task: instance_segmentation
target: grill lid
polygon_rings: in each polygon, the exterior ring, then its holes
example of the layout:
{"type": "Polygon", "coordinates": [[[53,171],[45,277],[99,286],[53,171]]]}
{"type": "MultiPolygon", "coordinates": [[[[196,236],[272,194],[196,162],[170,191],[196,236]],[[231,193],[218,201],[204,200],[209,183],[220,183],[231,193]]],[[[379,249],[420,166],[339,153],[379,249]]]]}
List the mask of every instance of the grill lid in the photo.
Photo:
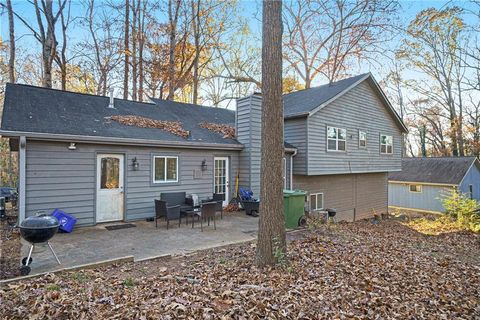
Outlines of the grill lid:
{"type": "Polygon", "coordinates": [[[20,225],[21,228],[37,229],[50,228],[55,228],[59,226],[59,224],[58,220],[54,217],[49,215],[41,214],[42,215],[35,216],[31,216],[25,219],[20,225]]]}

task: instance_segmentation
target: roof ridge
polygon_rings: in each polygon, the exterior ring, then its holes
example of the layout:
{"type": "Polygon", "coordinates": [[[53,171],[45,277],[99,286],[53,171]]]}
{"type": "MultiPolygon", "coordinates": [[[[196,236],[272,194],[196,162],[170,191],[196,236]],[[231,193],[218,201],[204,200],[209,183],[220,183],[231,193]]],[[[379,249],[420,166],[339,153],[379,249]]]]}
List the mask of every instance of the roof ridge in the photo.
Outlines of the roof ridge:
{"type": "Polygon", "coordinates": [[[149,97],[157,107],[162,107],[157,103],[154,101],[159,101],[163,102],[179,104],[190,106],[194,108],[207,108],[217,110],[224,110],[230,112],[234,112],[236,111],[225,108],[216,107],[212,106],[208,106],[196,104],[189,103],[176,101],[172,100],[168,100],[159,98],[153,98],[149,97]]]}
{"type": "Polygon", "coordinates": [[[309,90],[322,88],[324,87],[333,85],[343,81],[350,80],[357,77],[360,78],[369,74],[372,74],[369,72],[361,74],[342,79],[332,82],[325,83],[314,87],[306,88],[288,93],[287,94],[283,94],[283,96],[286,96],[292,94],[309,90]]]}

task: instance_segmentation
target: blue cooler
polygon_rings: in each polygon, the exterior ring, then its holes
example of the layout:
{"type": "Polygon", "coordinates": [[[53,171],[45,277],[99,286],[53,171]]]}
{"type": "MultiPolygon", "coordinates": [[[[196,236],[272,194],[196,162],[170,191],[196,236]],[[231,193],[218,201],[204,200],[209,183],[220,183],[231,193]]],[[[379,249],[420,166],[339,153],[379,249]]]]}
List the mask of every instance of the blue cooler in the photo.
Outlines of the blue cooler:
{"type": "Polygon", "coordinates": [[[55,209],[52,213],[51,215],[55,217],[59,222],[60,225],[59,228],[61,231],[69,233],[73,231],[74,226],[76,223],[77,219],[71,215],[68,214],[58,209],[55,209]]]}

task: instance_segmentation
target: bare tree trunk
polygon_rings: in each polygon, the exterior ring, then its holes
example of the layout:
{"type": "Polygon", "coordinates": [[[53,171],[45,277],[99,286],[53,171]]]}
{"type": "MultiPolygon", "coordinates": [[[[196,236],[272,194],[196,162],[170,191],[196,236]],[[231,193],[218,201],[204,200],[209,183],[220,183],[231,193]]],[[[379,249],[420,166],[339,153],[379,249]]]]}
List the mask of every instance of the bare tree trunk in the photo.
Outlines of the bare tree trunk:
{"type": "Polygon", "coordinates": [[[194,38],[195,51],[194,60],[193,72],[192,87],[192,103],[197,105],[198,99],[199,73],[200,46],[200,0],[196,0],[196,2],[192,0],[191,7],[192,5],[192,26],[194,38]]]}
{"type": "Polygon", "coordinates": [[[426,140],[426,127],[425,125],[421,125],[421,126],[419,129],[420,136],[421,152],[421,156],[423,157],[427,157],[426,140]]]}
{"type": "Polygon", "coordinates": [[[260,216],[256,258],[257,265],[262,266],[275,264],[280,257],[286,253],[286,244],[285,225],[283,209],[283,193],[282,162],[284,149],[283,144],[283,124],[282,87],[282,2],[264,0],[263,5],[263,18],[262,57],[262,90],[263,94],[262,111],[262,144],[261,175],[260,216]]]}
{"type": "MultiPolygon", "coordinates": [[[[67,68],[68,62],[66,57],[67,39],[67,30],[70,19],[70,9],[71,1],[69,1],[68,13],[67,14],[67,20],[62,9],[60,12],[61,25],[62,37],[62,47],[61,52],[59,57],[57,53],[56,57],[57,63],[60,68],[61,74],[61,89],[66,91],[67,75],[67,68]]],[[[61,5],[61,0],[57,0],[60,7],[61,5]]]]}
{"type": "Polygon", "coordinates": [[[129,24],[129,0],[125,0],[125,11],[124,34],[124,67],[123,90],[123,97],[125,100],[128,99],[128,95],[129,73],[129,31],[130,27],[129,24]]]}
{"type": "Polygon", "coordinates": [[[176,41],[177,25],[179,12],[179,8],[182,0],[169,0],[168,6],[169,26],[169,52],[168,75],[168,83],[169,89],[167,99],[172,100],[174,99],[175,85],[176,80],[175,73],[175,63],[176,41]],[[173,1],[175,1],[175,8],[173,8],[173,1]]]}
{"type": "Polygon", "coordinates": [[[13,9],[12,5],[11,0],[7,0],[6,3],[8,12],[9,28],[9,60],[8,64],[9,76],[9,82],[14,83],[15,83],[15,39],[14,24],[13,9]]]}
{"type": "Polygon", "coordinates": [[[138,13],[140,2],[140,0],[138,0],[138,5],[134,0],[132,8],[132,53],[131,51],[132,59],[132,99],[136,101],[137,99],[137,76],[138,78],[137,71],[137,46],[138,38],[137,31],[138,33],[137,27],[138,13]]]}
{"type": "Polygon", "coordinates": [[[144,72],[143,55],[145,40],[145,17],[147,6],[148,0],[143,0],[143,8],[139,12],[140,16],[138,19],[138,28],[139,62],[139,78],[138,76],[139,81],[138,100],[143,102],[144,88],[144,72]]]}
{"type": "Polygon", "coordinates": [[[42,86],[52,88],[52,65],[57,53],[56,51],[57,47],[57,42],[55,36],[55,25],[66,4],[67,0],[63,0],[59,1],[59,7],[57,13],[53,14],[53,0],[42,0],[40,6],[37,0],[33,0],[33,5],[38,26],[38,30],[35,30],[29,21],[23,18],[12,10],[12,14],[16,16],[33,34],[42,47],[42,86]],[[45,28],[43,18],[44,18],[47,24],[47,28],[45,33],[45,28]]]}
{"type": "Polygon", "coordinates": [[[53,5],[52,0],[47,0],[44,2],[42,2],[42,10],[39,8],[38,1],[34,0],[35,10],[39,27],[42,31],[42,55],[43,69],[42,86],[50,88],[52,87],[52,65],[54,58],[56,54],[56,49],[57,43],[55,37],[55,20],[53,14],[53,5]],[[41,14],[41,10],[44,14],[47,22],[47,31],[45,35],[41,14]]]}

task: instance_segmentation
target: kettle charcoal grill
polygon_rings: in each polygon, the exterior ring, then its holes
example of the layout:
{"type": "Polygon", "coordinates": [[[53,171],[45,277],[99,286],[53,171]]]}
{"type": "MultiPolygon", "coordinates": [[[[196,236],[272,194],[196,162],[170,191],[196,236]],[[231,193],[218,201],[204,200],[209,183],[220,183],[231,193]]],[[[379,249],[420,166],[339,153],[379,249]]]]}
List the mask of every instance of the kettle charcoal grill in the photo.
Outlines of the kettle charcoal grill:
{"type": "Polygon", "coordinates": [[[41,214],[40,215],[28,217],[19,225],[21,237],[31,244],[28,257],[23,258],[22,263],[23,265],[20,271],[22,275],[26,275],[30,273],[31,269],[29,265],[32,261],[32,253],[35,246],[37,244],[46,242],[50,250],[58,263],[61,264],[49,241],[58,231],[59,227],[59,221],[54,217],[49,215],[41,214]]]}

